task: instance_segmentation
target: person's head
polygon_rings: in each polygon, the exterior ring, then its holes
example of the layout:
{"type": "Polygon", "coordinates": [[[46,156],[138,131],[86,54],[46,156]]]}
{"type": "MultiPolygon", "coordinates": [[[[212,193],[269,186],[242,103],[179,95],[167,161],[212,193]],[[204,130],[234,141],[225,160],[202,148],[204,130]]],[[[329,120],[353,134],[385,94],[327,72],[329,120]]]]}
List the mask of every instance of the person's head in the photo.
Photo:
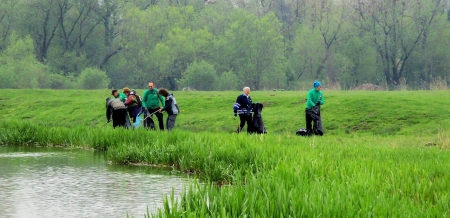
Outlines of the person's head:
{"type": "Polygon", "coordinates": [[[169,94],[168,90],[164,88],[160,88],[162,89],[159,89],[158,93],[162,96],[167,97],[169,94]]]}
{"type": "Polygon", "coordinates": [[[123,93],[127,96],[129,96],[129,95],[131,91],[128,87],[126,87],[123,89],[123,93]]]}
{"type": "Polygon", "coordinates": [[[319,81],[315,81],[313,84],[314,88],[318,91],[322,90],[321,89],[321,83],[319,81]]]}
{"type": "Polygon", "coordinates": [[[250,88],[249,87],[245,87],[244,86],[243,91],[245,95],[249,95],[250,93],[250,88]]]}
{"type": "Polygon", "coordinates": [[[148,87],[149,90],[153,90],[154,88],[154,82],[149,82],[148,87]]]}
{"type": "Polygon", "coordinates": [[[112,95],[116,98],[117,98],[119,94],[117,90],[112,90],[112,95]]]}

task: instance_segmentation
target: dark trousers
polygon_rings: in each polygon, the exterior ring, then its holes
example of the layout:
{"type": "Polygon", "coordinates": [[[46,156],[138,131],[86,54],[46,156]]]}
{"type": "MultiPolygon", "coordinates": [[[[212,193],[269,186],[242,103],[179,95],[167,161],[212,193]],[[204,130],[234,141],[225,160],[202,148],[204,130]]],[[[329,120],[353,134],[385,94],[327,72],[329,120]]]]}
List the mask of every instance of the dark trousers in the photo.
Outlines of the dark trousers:
{"type": "Polygon", "coordinates": [[[240,114],[239,116],[240,120],[240,124],[238,129],[238,133],[240,133],[245,125],[246,122],[247,124],[247,133],[251,133],[252,131],[252,116],[250,115],[244,114],[240,114]]]}
{"type": "Polygon", "coordinates": [[[308,134],[312,134],[313,133],[313,129],[312,124],[313,120],[312,116],[308,113],[308,110],[305,110],[306,125],[306,129],[308,132],[308,134]]]}
{"type": "Polygon", "coordinates": [[[119,110],[114,110],[112,114],[113,126],[115,129],[117,126],[122,127],[126,127],[126,116],[128,116],[127,111],[126,109],[117,109],[119,110]]]}
{"type": "MultiPolygon", "coordinates": [[[[158,112],[156,113],[155,114],[156,118],[157,117],[160,130],[164,131],[164,127],[163,114],[158,112]]],[[[161,108],[157,108],[153,109],[147,108],[148,112],[149,113],[145,116],[149,116],[148,115],[153,113],[159,110],[161,108]]],[[[149,118],[153,118],[152,116],[149,118]]]]}
{"type": "Polygon", "coordinates": [[[176,114],[174,115],[168,115],[166,122],[166,126],[168,131],[171,131],[174,127],[177,115],[176,114]]]}

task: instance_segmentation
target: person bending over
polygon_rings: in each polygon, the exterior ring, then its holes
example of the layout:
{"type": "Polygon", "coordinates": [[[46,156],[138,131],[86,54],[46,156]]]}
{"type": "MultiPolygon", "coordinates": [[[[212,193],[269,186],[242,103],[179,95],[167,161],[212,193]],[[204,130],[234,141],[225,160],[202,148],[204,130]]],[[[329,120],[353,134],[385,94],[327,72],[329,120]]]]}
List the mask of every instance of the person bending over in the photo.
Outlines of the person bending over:
{"type": "Polygon", "coordinates": [[[111,120],[111,116],[112,114],[113,127],[116,128],[117,126],[122,127],[126,127],[126,121],[127,111],[125,105],[118,99],[107,98],[106,101],[106,116],[108,124],[111,120]]]}

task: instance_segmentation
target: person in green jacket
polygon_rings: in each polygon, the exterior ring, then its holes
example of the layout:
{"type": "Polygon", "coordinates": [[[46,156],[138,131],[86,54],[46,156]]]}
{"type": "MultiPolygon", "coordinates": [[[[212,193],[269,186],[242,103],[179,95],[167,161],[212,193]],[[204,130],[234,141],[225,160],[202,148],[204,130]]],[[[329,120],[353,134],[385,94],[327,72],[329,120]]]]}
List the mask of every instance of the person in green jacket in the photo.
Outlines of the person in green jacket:
{"type": "Polygon", "coordinates": [[[120,92],[117,91],[119,90],[112,90],[112,95],[116,98],[118,98],[121,102],[125,102],[127,98],[127,97],[124,93],[120,92]]]}
{"type": "MultiPolygon", "coordinates": [[[[164,97],[160,95],[154,85],[154,82],[150,82],[148,85],[148,89],[144,91],[142,98],[142,105],[145,109],[146,107],[146,112],[145,117],[149,116],[151,114],[155,113],[156,117],[157,117],[160,130],[164,131],[163,114],[158,111],[162,108],[161,107],[165,108],[165,101],[164,97]]],[[[151,122],[151,120],[147,119],[146,120],[146,121],[151,122]]],[[[152,116],[149,118],[153,118],[152,116]]]]}
{"type": "Polygon", "coordinates": [[[313,109],[315,106],[322,105],[325,103],[324,96],[322,92],[321,91],[321,84],[319,81],[315,81],[313,85],[315,87],[314,88],[308,91],[307,97],[305,114],[306,118],[306,131],[307,129],[309,135],[312,134],[313,130],[312,126],[313,118],[309,112],[309,110],[313,109]]]}

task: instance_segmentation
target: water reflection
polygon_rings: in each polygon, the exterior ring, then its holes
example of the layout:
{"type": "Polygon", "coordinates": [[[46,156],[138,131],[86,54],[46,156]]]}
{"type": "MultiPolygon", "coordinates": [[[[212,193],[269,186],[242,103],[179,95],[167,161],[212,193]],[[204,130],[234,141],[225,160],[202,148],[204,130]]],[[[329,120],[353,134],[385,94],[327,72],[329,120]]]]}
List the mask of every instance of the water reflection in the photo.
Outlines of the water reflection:
{"type": "Polygon", "coordinates": [[[155,211],[156,207],[161,206],[163,196],[171,193],[173,188],[176,194],[181,191],[185,179],[170,174],[170,171],[145,167],[108,165],[102,153],[95,153],[91,151],[56,148],[46,148],[0,147],[0,217],[124,217],[128,215],[142,218],[148,207],[150,211],[155,211]]]}

